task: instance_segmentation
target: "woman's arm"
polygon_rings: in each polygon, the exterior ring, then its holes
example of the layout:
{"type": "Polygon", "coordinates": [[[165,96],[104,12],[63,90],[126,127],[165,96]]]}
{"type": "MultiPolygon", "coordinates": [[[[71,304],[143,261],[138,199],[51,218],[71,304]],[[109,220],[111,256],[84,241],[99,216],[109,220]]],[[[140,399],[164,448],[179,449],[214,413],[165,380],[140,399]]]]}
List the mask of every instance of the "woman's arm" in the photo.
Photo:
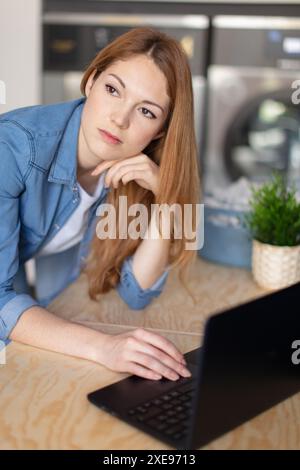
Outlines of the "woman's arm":
{"type": "MultiPolygon", "coordinates": [[[[138,247],[133,257],[133,262],[132,266],[133,272],[138,282],[143,289],[150,288],[153,284],[163,273],[168,263],[170,244],[170,239],[164,239],[160,238],[159,232],[157,227],[155,213],[154,213],[151,218],[145,237],[138,247]]],[[[166,219],[165,222],[169,222],[166,219]]]]}
{"type": "Polygon", "coordinates": [[[10,339],[36,347],[97,362],[111,369],[121,372],[126,372],[154,380],[159,380],[163,376],[172,380],[177,380],[180,375],[187,377],[191,375],[185,366],[185,362],[182,355],[172,343],[163,337],[154,333],[139,328],[130,332],[112,336],[60,318],[40,307],[34,306],[25,311],[21,316],[10,335],[10,339]]]}
{"type": "Polygon", "coordinates": [[[98,332],[75,323],[72,323],[54,315],[42,307],[35,306],[28,309],[22,314],[10,335],[10,339],[36,347],[86,359],[93,360],[93,346],[95,342],[101,340],[102,334],[98,332]]]}
{"type": "MultiPolygon", "coordinates": [[[[146,289],[150,288],[153,284],[163,273],[167,265],[170,247],[170,239],[160,239],[155,217],[151,214],[152,216],[144,239],[137,249],[133,257],[132,266],[133,273],[141,288],[146,289]]],[[[92,175],[98,175],[107,170],[105,178],[105,186],[117,188],[121,180],[124,185],[130,181],[135,180],[140,186],[153,192],[153,194],[157,194],[159,187],[159,166],[144,153],[140,153],[139,155],[121,160],[113,160],[101,162],[92,173],[92,175]]]]}

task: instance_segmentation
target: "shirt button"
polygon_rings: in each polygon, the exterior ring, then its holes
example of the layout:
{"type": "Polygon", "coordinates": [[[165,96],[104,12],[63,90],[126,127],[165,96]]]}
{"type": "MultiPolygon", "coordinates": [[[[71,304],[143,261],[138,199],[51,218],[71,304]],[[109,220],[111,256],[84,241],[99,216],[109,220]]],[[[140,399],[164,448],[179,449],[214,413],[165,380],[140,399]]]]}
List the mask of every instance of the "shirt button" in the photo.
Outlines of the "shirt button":
{"type": "Polygon", "coordinates": [[[55,224],[54,228],[55,226],[55,230],[56,228],[57,230],[61,227],[57,224],[55,224]]]}

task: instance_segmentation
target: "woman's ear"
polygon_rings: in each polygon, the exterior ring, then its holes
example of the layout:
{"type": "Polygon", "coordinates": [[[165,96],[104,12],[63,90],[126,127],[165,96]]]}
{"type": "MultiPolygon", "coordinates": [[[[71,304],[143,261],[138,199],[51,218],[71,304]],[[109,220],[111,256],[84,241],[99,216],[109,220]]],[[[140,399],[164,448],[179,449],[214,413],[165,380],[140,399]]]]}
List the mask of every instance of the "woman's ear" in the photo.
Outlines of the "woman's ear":
{"type": "Polygon", "coordinates": [[[90,75],[86,83],[85,90],[86,97],[88,97],[91,89],[94,83],[94,78],[97,72],[97,69],[95,69],[90,75]]]}
{"type": "Polygon", "coordinates": [[[164,135],[165,133],[165,131],[162,131],[158,133],[152,140],[154,140],[158,139],[164,135]]]}

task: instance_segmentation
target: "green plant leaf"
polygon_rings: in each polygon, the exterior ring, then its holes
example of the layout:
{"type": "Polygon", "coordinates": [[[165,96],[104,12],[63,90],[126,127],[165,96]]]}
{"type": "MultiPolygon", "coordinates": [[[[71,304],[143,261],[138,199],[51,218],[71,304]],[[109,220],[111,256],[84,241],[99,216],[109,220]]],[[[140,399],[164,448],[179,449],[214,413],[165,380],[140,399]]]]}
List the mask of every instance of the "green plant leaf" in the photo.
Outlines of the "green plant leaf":
{"type": "Polygon", "coordinates": [[[249,231],[254,239],[264,243],[280,246],[294,246],[300,244],[300,204],[296,198],[296,191],[295,187],[288,189],[284,179],[279,173],[273,173],[271,180],[258,188],[251,187],[251,197],[249,201],[250,211],[245,215],[243,224],[249,231]]]}

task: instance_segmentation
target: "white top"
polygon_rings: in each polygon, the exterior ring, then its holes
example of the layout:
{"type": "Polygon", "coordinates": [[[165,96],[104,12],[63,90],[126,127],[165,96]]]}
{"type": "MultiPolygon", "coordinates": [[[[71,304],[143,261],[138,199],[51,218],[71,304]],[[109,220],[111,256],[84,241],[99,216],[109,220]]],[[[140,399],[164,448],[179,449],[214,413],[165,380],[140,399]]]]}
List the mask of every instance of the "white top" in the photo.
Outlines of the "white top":
{"type": "Polygon", "coordinates": [[[80,202],[78,206],[64,225],[49,243],[44,246],[37,256],[48,255],[64,251],[75,245],[81,241],[84,235],[88,221],[88,213],[90,208],[97,199],[99,198],[104,186],[104,182],[105,172],[100,177],[97,186],[93,195],[88,194],[78,183],[80,198],[80,202]]]}

